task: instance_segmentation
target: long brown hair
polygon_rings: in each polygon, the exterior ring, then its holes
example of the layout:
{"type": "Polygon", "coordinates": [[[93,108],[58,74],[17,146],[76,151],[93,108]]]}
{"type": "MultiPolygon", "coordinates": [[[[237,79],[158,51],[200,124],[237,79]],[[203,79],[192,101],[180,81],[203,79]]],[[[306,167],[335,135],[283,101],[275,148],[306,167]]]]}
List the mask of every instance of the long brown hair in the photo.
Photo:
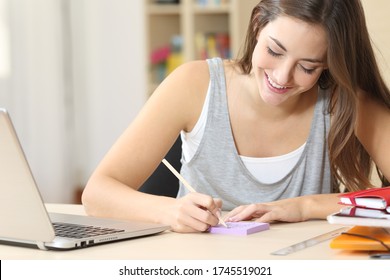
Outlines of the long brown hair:
{"type": "MultiPolygon", "coordinates": [[[[372,167],[372,159],[357,138],[354,132],[354,126],[356,118],[357,94],[358,88],[376,99],[390,109],[390,93],[381,76],[374,54],[366,24],[363,8],[359,0],[262,0],[254,8],[251,16],[246,39],[242,55],[238,60],[238,65],[244,73],[249,74],[252,69],[252,56],[257,40],[257,36],[264,26],[279,16],[290,16],[312,24],[317,24],[323,27],[327,35],[328,45],[327,57],[328,69],[321,74],[318,83],[321,88],[329,89],[330,95],[329,112],[332,116],[332,122],[329,133],[328,139],[330,163],[333,176],[350,191],[373,187],[369,179],[372,167]]],[[[377,168],[383,184],[388,183],[377,168]]]]}

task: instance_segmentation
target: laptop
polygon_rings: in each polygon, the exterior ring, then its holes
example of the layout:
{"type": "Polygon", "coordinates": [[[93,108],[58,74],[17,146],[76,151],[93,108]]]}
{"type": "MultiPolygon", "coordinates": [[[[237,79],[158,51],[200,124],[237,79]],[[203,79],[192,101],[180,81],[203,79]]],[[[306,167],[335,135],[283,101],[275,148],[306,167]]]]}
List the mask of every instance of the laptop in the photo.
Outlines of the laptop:
{"type": "Polygon", "coordinates": [[[7,110],[0,108],[0,243],[33,247],[45,250],[60,250],[77,249],[121,240],[158,234],[170,228],[169,226],[159,224],[98,218],[88,216],[57,213],[49,213],[46,208],[29,166],[7,110]]]}

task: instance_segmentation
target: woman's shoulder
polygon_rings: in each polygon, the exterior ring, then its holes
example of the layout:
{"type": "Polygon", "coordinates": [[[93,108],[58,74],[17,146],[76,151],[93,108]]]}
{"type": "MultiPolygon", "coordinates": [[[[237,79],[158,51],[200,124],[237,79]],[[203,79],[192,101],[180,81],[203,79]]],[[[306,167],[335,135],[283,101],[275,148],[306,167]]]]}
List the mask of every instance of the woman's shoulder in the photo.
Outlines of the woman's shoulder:
{"type": "Polygon", "coordinates": [[[205,78],[209,76],[209,68],[208,64],[206,60],[196,60],[192,61],[186,62],[182,64],[175,69],[174,74],[175,72],[178,74],[188,78],[188,79],[193,78],[197,78],[197,77],[201,78],[205,78]]]}
{"type": "Polygon", "coordinates": [[[158,91],[164,90],[162,91],[177,92],[181,94],[189,94],[202,88],[203,88],[206,83],[206,89],[209,79],[208,67],[206,61],[189,61],[191,62],[186,62],[180,65],[171,72],[163,81],[158,87],[158,91]]]}
{"type": "Polygon", "coordinates": [[[357,135],[360,139],[364,139],[379,132],[382,134],[382,132],[387,130],[390,134],[390,110],[386,106],[378,100],[374,98],[364,91],[358,91],[357,106],[357,117],[355,126],[355,130],[357,135]]]}
{"type": "Polygon", "coordinates": [[[152,95],[157,102],[162,106],[168,108],[175,112],[176,117],[174,118],[180,119],[183,124],[182,129],[189,131],[196,122],[202,109],[207,92],[210,78],[207,61],[190,61],[182,64],[172,71],[157,88],[152,95]]]}
{"type": "MultiPolygon", "coordinates": [[[[207,92],[208,87],[210,82],[210,63],[206,60],[195,60],[193,61],[185,62],[176,68],[167,78],[163,83],[170,84],[170,89],[175,89],[183,94],[186,94],[188,98],[199,98],[199,97],[203,100],[207,92]]],[[[228,60],[222,60],[222,66],[225,74],[234,69],[235,67],[233,62],[228,60]]],[[[228,76],[232,78],[232,75],[228,76]]]]}
{"type": "Polygon", "coordinates": [[[376,112],[388,114],[390,112],[389,111],[385,104],[384,104],[380,101],[368,93],[362,90],[358,90],[357,95],[357,97],[358,113],[367,115],[369,113],[374,113],[376,112]]]}
{"type": "Polygon", "coordinates": [[[210,76],[210,64],[212,64],[213,63],[209,61],[214,61],[214,62],[219,60],[221,63],[222,69],[225,71],[237,71],[238,68],[236,63],[232,60],[225,60],[218,58],[213,58],[215,59],[201,60],[196,60],[184,63],[179,66],[175,71],[179,71],[182,75],[186,75],[189,78],[194,78],[198,77],[200,79],[205,79],[209,80],[210,76]],[[194,76],[196,73],[196,77],[194,76]]]}

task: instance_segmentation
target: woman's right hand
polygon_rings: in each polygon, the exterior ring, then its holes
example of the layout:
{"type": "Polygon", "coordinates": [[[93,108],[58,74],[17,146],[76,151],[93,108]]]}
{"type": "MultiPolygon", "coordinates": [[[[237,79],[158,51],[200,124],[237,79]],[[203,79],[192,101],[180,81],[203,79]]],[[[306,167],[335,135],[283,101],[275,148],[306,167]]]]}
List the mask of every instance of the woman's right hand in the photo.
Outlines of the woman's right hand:
{"type": "Polygon", "coordinates": [[[212,226],[217,225],[219,221],[217,217],[222,205],[222,201],[219,199],[214,199],[210,196],[199,193],[190,193],[183,197],[176,199],[172,204],[167,207],[164,218],[162,219],[162,223],[170,225],[172,230],[176,232],[188,233],[189,232],[203,232],[207,230],[212,226]]]}

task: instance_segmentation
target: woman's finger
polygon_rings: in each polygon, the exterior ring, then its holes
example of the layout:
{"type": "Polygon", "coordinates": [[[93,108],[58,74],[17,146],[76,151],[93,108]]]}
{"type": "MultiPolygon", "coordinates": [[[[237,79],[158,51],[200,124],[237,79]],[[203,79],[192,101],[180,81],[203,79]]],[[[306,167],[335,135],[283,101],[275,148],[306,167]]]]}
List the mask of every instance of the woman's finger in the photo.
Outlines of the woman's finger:
{"type": "Polygon", "coordinates": [[[270,211],[270,206],[263,204],[252,204],[248,205],[239,212],[229,218],[229,221],[236,222],[246,220],[250,220],[254,218],[257,218],[261,216],[270,211]]]}

